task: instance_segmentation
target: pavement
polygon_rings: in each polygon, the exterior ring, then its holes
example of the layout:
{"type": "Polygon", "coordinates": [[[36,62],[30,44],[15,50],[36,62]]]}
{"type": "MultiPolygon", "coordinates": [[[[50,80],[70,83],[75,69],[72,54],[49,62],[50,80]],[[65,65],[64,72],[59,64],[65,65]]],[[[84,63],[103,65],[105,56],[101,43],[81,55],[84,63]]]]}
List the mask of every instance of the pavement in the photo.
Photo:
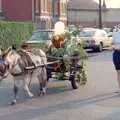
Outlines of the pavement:
{"type": "MultiPolygon", "coordinates": [[[[62,120],[114,120],[120,120],[120,93],[114,93],[117,89],[117,85],[116,74],[111,59],[111,53],[105,53],[105,57],[104,58],[104,53],[101,54],[96,57],[91,58],[87,64],[88,68],[87,74],[88,76],[88,81],[86,85],[84,86],[80,86],[80,88],[76,90],[72,90],[72,89],[68,82],[50,82],[48,86],[48,93],[46,96],[38,97],[36,94],[36,97],[31,99],[30,98],[22,99],[15,105],[11,106],[7,104],[3,105],[1,103],[0,112],[0,120],[62,120]]],[[[9,94],[5,97],[9,98],[13,94],[10,91],[12,89],[7,87],[3,90],[1,87],[0,94],[5,94],[8,93],[7,90],[6,91],[6,93],[4,91],[5,89],[9,89],[9,94]]],[[[1,100],[3,98],[1,97],[0,97],[1,100]]]]}

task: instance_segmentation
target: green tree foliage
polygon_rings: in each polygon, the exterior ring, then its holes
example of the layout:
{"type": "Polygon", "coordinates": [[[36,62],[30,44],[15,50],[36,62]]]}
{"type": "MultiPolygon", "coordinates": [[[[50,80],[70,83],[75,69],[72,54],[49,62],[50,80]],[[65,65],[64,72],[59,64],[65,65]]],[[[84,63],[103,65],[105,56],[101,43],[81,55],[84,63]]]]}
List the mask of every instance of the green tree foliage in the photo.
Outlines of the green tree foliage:
{"type": "Polygon", "coordinates": [[[4,49],[5,49],[14,44],[14,45],[18,46],[22,43],[20,42],[27,40],[29,36],[30,36],[32,32],[35,28],[34,24],[26,22],[12,22],[0,21],[0,46],[1,44],[4,49]]]}

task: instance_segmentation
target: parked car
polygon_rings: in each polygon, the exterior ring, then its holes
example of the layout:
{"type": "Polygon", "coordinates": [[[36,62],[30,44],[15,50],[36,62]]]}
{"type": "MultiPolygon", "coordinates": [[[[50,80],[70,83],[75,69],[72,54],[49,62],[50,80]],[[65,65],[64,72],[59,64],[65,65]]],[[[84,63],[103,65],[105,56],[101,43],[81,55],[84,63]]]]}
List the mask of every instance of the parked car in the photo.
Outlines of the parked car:
{"type": "Polygon", "coordinates": [[[103,30],[105,30],[107,32],[108,36],[112,41],[113,39],[113,28],[103,28],[103,30]]]}
{"type": "Polygon", "coordinates": [[[106,47],[111,46],[112,42],[112,41],[108,36],[107,32],[104,30],[92,28],[85,28],[80,32],[79,36],[81,40],[82,40],[84,44],[84,48],[87,49],[94,49],[92,50],[97,51],[101,52],[105,46],[106,47]]]}
{"type": "Polygon", "coordinates": [[[33,32],[31,37],[24,43],[37,46],[39,46],[39,47],[44,49],[46,45],[47,46],[51,45],[51,38],[53,35],[53,31],[51,30],[38,30],[33,32]]]}

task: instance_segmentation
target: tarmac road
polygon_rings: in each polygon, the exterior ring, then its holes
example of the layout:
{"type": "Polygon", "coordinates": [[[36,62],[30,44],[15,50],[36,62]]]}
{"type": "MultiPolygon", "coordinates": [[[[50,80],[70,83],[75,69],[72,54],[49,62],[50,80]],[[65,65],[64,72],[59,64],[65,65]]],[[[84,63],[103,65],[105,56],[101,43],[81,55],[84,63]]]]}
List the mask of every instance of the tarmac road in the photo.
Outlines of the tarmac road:
{"type": "Polygon", "coordinates": [[[112,63],[112,52],[106,51],[105,51],[101,53],[91,53],[91,55],[93,54],[95,55],[91,57],[90,56],[88,61],[87,62],[87,69],[88,81],[86,85],[84,86],[80,86],[80,88],[76,90],[73,90],[70,85],[66,82],[50,82],[48,86],[48,93],[46,96],[40,97],[37,96],[37,92],[38,86],[34,85],[33,84],[32,91],[36,94],[35,98],[30,99],[24,95],[22,89],[21,90],[20,96],[21,100],[16,105],[12,106],[8,105],[2,106],[2,104],[5,104],[9,102],[12,98],[13,94],[11,90],[12,90],[12,88],[11,79],[6,80],[6,82],[0,84],[2,84],[0,90],[0,101],[1,105],[0,110],[0,120],[62,120],[115,120],[120,120],[120,94],[113,93],[117,90],[117,84],[116,75],[113,64],[112,63]]]}

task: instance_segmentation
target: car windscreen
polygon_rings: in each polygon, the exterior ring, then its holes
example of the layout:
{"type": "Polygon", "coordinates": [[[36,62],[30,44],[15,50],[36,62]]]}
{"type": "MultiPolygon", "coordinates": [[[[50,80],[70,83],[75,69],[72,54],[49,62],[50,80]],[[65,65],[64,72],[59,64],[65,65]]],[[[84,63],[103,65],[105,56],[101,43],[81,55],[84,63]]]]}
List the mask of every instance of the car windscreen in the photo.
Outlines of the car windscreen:
{"type": "Polygon", "coordinates": [[[95,35],[95,31],[93,30],[84,30],[80,32],[79,35],[81,37],[93,37],[95,35]]]}
{"type": "Polygon", "coordinates": [[[52,35],[52,32],[48,31],[40,31],[36,32],[33,32],[33,33],[29,40],[31,41],[35,40],[36,41],[43,41],[50,40],[52,35]]]}

